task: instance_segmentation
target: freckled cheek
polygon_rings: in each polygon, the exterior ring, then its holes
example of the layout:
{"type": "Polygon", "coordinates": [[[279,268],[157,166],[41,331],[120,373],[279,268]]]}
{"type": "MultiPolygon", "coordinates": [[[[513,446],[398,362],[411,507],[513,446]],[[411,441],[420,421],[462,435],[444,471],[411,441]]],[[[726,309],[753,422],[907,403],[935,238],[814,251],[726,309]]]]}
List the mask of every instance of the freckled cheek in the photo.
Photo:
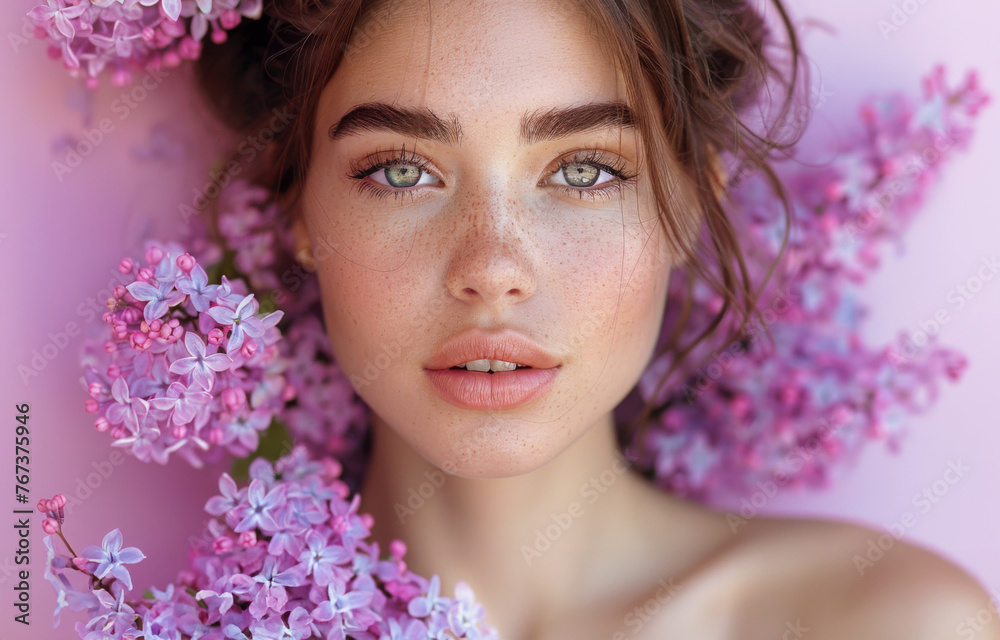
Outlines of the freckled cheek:
{"type": "Polygon", "coordinates": [[[671,264],[668,256],[657,246],[655,236],[647,243],[642,238],[623,236],[620,226],[616,235],[610,232],[607,236],[618,240],[592,241],[583,246],[585,258],[580,260],[580,268],[567,275],[578,293],[573,296],[575,313],[568,340],[582,353],[585,360],[591,360],[597,354],[607,354],[610,347],[616,350],[624,348],[636,350],[644,347],[638,343],[655,339],[661,319],[671,264]]]}
{"type": "Polygon", "coordinates": [[[325,322],[336,359],[347,375],[363,375],[367,363],[374,362],[376,357],[382,361],[388,357],[393,365],[399,364],[416,353],[413,349],[419,338],[417,324],[420,320],[419,305],[414,298],[418,291],[416,283],[394,272],[369,269],[342,258],[327,262],[320,270],[320,284],[325,322]]]}

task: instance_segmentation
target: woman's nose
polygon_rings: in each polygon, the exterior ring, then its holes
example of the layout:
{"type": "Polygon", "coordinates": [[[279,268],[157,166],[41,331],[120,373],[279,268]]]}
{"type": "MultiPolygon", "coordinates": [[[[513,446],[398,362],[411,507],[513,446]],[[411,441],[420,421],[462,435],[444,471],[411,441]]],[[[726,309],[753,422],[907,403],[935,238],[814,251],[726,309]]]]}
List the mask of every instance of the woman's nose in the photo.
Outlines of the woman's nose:
{"type": "Polygon", "coordinates": [[[449,240],[450,256],[446,286],[453,297],[473,305],[481,303],[491,307],[513,305],[530,298],[534,293],[536,286],[535,244],[538,239],[532,237],[532,224],[530,212],[514,194],[503,188],[483,189],[456,199],[455,209],[448,214],[454,216],[453,235],[449,240]]]}

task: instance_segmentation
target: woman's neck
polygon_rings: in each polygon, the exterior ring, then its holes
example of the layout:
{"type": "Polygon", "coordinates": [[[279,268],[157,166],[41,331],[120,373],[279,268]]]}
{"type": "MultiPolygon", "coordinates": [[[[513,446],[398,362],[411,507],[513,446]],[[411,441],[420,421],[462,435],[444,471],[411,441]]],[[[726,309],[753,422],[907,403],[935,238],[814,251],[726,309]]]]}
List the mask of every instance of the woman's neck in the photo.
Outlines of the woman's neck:
{"type": "Polygon", "coordinates": [[[646,481],[628,467],[616,445],[612,414],[608,415],[553,460],[529,473],[507,478],[472,479],[446,474],[422,458],[376,416],[373,422],[373,449],[361,493],[361,510],[374,516],[372,536],[384,551],[392,539],[406,542],[408,568],[428,578],[435,573],[441,577],[442,594],[453,596],[456,581],[467,581],[487,610],[487,623],[499,628],[503,637],[527,637],[550,617],[573,610],[581,601],[598,595],[595,590],[614,589],[618,573],[624,585],[632,558],[641,558],[641,543],[647,539],[640,525],[650,493],[646,481]]]}

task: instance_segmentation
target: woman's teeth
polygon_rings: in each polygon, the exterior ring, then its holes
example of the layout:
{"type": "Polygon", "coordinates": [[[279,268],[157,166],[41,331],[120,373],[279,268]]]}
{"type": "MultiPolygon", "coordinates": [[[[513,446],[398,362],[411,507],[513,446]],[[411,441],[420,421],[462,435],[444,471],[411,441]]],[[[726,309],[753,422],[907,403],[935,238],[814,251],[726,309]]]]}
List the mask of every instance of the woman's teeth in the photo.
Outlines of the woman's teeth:
{"type": "Polygon", "coordinates": [[[471,371],[484,372],[509,371],[521,368],[531,368],[524,365],[520,365],[515,363],[498,360],[481,359],[465,363],[453,368],[464,368],[471,371]]]}

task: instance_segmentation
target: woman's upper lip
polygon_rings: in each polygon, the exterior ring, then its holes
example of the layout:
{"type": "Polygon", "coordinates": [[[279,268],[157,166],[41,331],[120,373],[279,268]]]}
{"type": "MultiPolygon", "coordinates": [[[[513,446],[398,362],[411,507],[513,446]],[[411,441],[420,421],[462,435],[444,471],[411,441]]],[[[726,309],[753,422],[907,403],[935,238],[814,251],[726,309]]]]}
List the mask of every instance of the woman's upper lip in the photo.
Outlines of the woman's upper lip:
{"type": "Polygon", "coordinates": [[[478,329],[472,329],[455,335],[446,340],[425,365],[425,369],[436,370],[447,369],[470,361],[486,359],[504,361],[542,369],[557,367],[560,363],[557,358],[524,336],[512,330],[504,330],[497,332],[488,332],[478,329]]]}

